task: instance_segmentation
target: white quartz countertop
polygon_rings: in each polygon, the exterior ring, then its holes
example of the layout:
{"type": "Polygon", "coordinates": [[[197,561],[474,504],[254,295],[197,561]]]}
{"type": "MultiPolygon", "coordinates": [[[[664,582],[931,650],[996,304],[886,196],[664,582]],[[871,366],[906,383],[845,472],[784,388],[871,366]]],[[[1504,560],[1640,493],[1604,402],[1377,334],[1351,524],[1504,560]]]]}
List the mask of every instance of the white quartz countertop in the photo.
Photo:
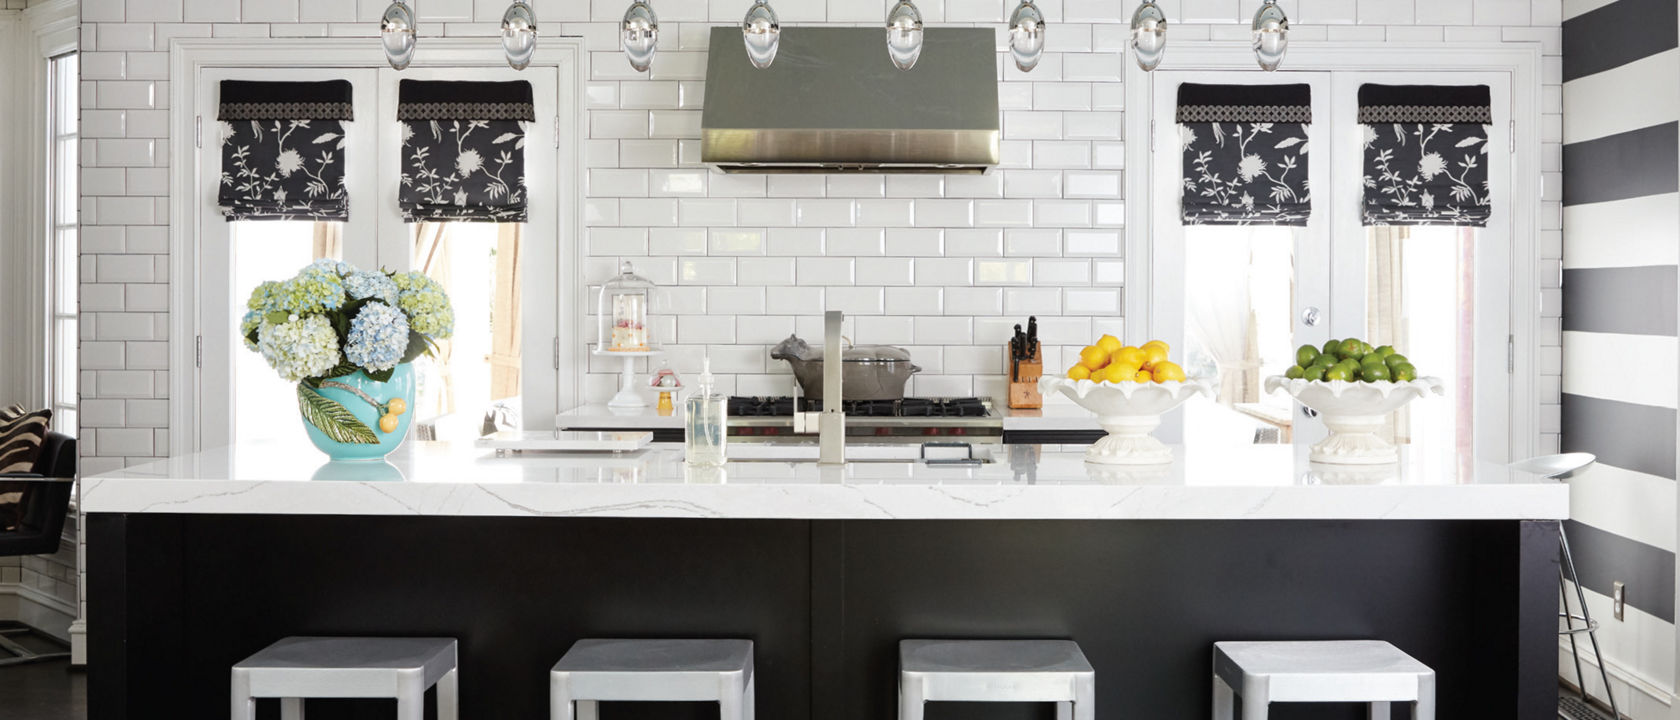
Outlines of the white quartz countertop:
{"type": "MultiPolygon", "coordinates": [[[[654,406],[638,408],[614,408],[603,405],[586,405],[559,413],[556,417],[556,428],[625,429],[682,429],[682,410],[680,406],[667,415],[661,415],[654,406]]],[[[1090,411],[1058,398],[1047,398],[1043,410],[1012,409],[994,400],[994,409],[1003,417],[1003,426],[1006,431],[1027,430],[1100,430],[1095,417],[1090,411]]]]}
{"type": "Polygon", "coordinates": [[[464,444],[410,442],[382,463],[331,463],[307,444],[257,445],[212,449],[83,479],[83,510],[96,513],[160,513],[840,519],[1558,519],[1568,516],[1567,486],[1491,463],[1406,452],[1400,464],[1365,468],[1312,464],[1290,446],[1242,446],[1225,451],[1190,453],[1175,447],[1179,459],[1168,466],[1124,468],[1086,464],[1081,453],[1047,451],[1032,445],[992,446],[992,462],[975,466],[940,466],[906,462],[854,462],[834,467],[775,461],[733,462],[721,469],[695,471],[683,465],[680,448],[662,445],[627,454],[512,454],[502,456],[464,444]]]}

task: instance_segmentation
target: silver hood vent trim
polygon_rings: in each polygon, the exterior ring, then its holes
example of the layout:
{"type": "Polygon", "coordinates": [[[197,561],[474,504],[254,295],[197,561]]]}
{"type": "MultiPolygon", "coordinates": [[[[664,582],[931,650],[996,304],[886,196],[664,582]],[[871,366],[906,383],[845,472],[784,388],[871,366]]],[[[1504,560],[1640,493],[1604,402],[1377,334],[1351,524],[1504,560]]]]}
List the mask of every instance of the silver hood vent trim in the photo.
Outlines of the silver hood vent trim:
{"type": "Polygon", "coordinates": [[[998,56],[995,31],[985,28],[928,28],[916,67],[900,72],[889,60],[883,33],[879,28],[783,28],[776,63],[764,70],[755,69],[747,57],[738,27],[712,28],[702,123],[701,162],[727,173],[984,173],[999,162],[998,56]]]}

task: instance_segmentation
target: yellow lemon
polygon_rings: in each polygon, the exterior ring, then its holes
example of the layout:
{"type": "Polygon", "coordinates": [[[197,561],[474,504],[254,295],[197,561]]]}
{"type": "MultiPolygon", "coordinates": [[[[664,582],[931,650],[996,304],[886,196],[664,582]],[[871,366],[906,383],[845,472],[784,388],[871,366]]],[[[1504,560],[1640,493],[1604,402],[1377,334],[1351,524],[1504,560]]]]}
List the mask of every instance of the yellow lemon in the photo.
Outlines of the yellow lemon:
{"type": "Polygon", "coordinates": [[[1112,354],[1116,351],[1122,348],[1123,344],[1120,340],[1111,335],[1105,334],[1094,345],[1102,348],[1112,354]]]}
{"type": "Polygon", "coordinates": [[[1147,348],[1151,346],[1159,346],[1164,351],[1170,351],[1170,348],[1167,343],[1159,340],[1152,340],[1145,343],[1142,347],[1147,348]]]}
{"type": "Polygon", "coordinates": [[[1093,373],[1083,365],[1076,364],[1068,370],[1067,377],[1072,380],[1079,380],[1090,379],[1093,373]]]}
{"type": "Polygon", "coordinates": [[[1115,352],[1113,361],[1117,363],[1124,363],[1130,365],[1141,367],[1147,361],[1147,357],[1142,349],[1130,346],[1125,346],[1115,352]]]}
{"type": "Polygon", "coordinates": [[[1080,364],[1093,371],[1097,370],[1107,365],[1110,359],[1110,353],[1102,348],[1095,346],[1087,346],[1081,350],[1080,355],[1081,359],[1080,364]]]}
{"type": "Polygon", "coordinates": [[[1182,382],[1186,380],[1186,375],[1182,367],[1169,361],[1163,361],[1158,363],[1154,371],[1155,379],[1160,382],[1175,381],[1182,382]]]}
{"type": "Polygon", "coordinates": [[[1163,345],[1146,344],[1141,349],[1145,356],[1147,365],[1152,366],[1168,361],[1168,349],[1163,345]]]}
{"type": "Polygon", "coordinates": [[[1107,368],[1107,378],[1112,382],[1122,382],[1132,380],[1140,369],[1139,365],[1124,363],[1117,361],[1107,368]]]}
{"type": "Polygon", "coordinates": [[[1140,370],[1134,376],[1134,381],[1141,383],[1148,383],[1153,382],[1154,379],[1152,373],[1146,370],[1140,370]]]}

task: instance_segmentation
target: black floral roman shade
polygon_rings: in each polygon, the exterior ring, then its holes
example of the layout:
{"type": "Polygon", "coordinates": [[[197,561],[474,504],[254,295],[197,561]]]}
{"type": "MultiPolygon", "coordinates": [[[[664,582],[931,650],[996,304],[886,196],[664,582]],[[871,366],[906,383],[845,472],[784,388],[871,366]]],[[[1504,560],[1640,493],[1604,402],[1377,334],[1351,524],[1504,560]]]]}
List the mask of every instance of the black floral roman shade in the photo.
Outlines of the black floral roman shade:
{"type": "Polygon", "coordinates": [[[1305,225],[1310,214],[1307,127],[1311,120],[1311,98],[1309,85],[1210,85],[1185,83],[1179,87],[1177,115],[1183,148],[1182,222],[1187,225],[1305,225]]]}
{"type": "Polygon", "coordinates": [[[524,179],[525,132],[521,123],[535,121],[531,85],[525,81],[500,82],[426,81],[402,80],[399,90],[398,120],[401,124],[403,161],[399,201],[406,222],[431,220],[523,223],[527,216],[527,196],[524,179]]]}
{"type": "Polygon", "coordinates": [[[1359,117],[1364,135],[1363,225],[1429,225],[1486,226],[1491,211],[1488,186],[1488,126],[1491,122],[1490,90],[1485,86],[1397,86],[1366,84],[1359,89],[1359,117]]]}
{"type": "Polygon", "coordinates": [[[227,220],[293,220],[344,221],[348,219],[348,202],[345,190],[344,122],[352,120],[352,90],[349,81],[299,82],[225,81],[220,84],[219,122],[223,160],[217,202],[227,220]]]}

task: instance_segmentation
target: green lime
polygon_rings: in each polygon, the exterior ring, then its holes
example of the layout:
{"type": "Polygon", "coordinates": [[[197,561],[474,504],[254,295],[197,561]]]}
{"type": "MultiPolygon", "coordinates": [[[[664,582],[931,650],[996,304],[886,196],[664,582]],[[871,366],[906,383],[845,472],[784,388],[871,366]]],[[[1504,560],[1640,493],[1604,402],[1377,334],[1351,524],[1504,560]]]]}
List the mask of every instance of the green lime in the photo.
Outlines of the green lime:
{"type": "Polygon", "coordinates": [[[1333,356],[1337,354],[1341,346],[1341,341],[1332,339],[1327,341],[1322,348],[1322,354],[1333,356]]]}
{"type": "Polygon", "coordinates": [[[1304,368],[1300,366],[1291,366],[1284,373],[1285,377],[1291,379],[1299,379],[1303,377],[1305,372],[1304,368]]]}
{"type": "Polygon", "coordinates": [[[1352,373],[1357,373],[1361,367],[1361,364],[1359,360],[1351,358],[1347,358],[1336,363],[1336,367],[1340,367],[1345,369],[1352,373]]]}
{"type": "Polygon", "coordinates": [[[1361,367],[1372,366],[1382,366],[1386,367],[1385,363],[1382,357],[1376,353],[1372,353],[1361,358],[1360,363],[1361,367]]]}
{"type": "Polygon", "coordinates": [[[1325,375],[1327,374],[1327,370],[1325,366],[1316,364],[1305,369],[1303,373],[1303,378],[1309,381],[1319,381],[1325,379],[1325,375]]]}
{"type": "Polygon", "coordinates": [[[1370,364],[1361,369],[1360,378],[1366,382],[1377,382],[1390,380],[1391,375],[1389,370],[1385,365],[1379,364],[1370,364]]]}
{"type": "Polygon", "coordinates": [[[1370,355],[1376,350],[1372,345],[1365,341],[1361,340],[1362,355],[1370,355]]]}
{"type": "Polygon", "coordinates": [[[1401,364],[1407,364],[1411,361],[1405,356],[1398,353],[1394,353],[1384,358],[1384,362],[1388,365],[1391,370],[1401,364]]]}
{"type": "Polygon", "coordinates": [[[1402,363],[1391,369],[1392,380],[1399,382],[1409,382],[1417,379],[1415,367],[1409,363],[1402,363]]]}
{"type": "Polygon", "coordinates": [[[1297,364],[1302,367],[1310,366],[1320,355],[1319,349],[1309,344],[1306,344],[1299,347],[1297,351],[1297,364]]]}
{"type": "Polygon", "coordinates": [[[1320,354],[1309,366],[1316,366],[1328,368],[1335,365],[1339,362],[1334,354],[1320,354]]]}
{"type": "Polygon", "coordinates": [[[1376,348],[1376,353],[1385,359],[1396,352],[1392,346],[1384,345],[1376,348]]]}
{"type": "Polygon", "coordinates": [[[1345,381],[1351,381],[1353,378],[1353,373],[1344,366],[1338,366],[1331,368],[1324,373],[1323,379],[1327,381],[1332,381],[1336,380],[1345,381]]]}
{"type": "Polygon", "coordinates": [[[1343,341],[1339,353],[1342,358],[1357,358],[1361,357],[1365,354],[1363,341],[1355,339],[1348,339],[1343,341]]]}

